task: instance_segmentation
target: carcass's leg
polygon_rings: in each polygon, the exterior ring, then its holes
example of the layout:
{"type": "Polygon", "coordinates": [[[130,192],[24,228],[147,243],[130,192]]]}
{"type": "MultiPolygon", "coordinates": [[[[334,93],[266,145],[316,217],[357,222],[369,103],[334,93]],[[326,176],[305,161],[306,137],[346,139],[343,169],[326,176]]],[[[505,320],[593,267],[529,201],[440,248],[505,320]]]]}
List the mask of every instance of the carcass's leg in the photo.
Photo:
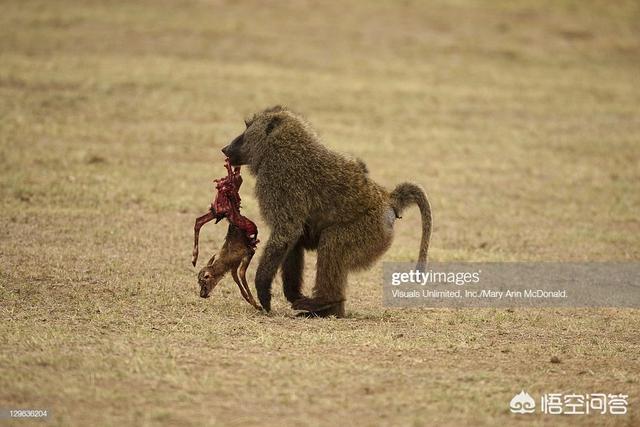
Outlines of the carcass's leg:
{"type": "Polygon", "coordinates": [[[244,287],[247,294],[249,303],[255,307],[256,309],[261,310],[262,308],[255,300],[252,295],[250,289],[246,279],[246,271],[252,259],[254,252],[251,251],[242,259],[239,270],[239,275],[242,281],[244,287]]]}
{"type": "Polygon", "coordinates": [[[249,303],[253,305],[249,298],[243,285],[238,276],[238,271],[237,273],[236,268],[231,268],[231,272],[233,279],[238,286],[239,289],[244,299],[249,303]]]}
{"type": "Polygon", "coordinates": [[[192,253],[192,263],[195,268],[198,256],[198,252],[199,234],[201,227],[205,224],[215,219],[215,212],[211,208],[207,213],[197,218],[196,219],[194,229],[194,245],[192,253]]]}

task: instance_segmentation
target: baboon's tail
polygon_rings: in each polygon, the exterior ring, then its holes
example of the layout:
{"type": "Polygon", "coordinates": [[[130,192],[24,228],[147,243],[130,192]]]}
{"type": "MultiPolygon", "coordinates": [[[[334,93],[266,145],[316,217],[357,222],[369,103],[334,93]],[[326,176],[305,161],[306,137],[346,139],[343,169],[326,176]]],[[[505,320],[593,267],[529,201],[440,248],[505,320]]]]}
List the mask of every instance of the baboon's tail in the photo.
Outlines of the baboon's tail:
{"type": "Polygon", "coordinates": [[[422,224],[422,230],[420,248],[417,265],[417,269],[424,270],[426,267],[427,256],[430,240],[432,228],[432,218],[431,207],[426,194],[420,186],[410,183],[401,183],[390,193],[391,203],[397,217],[399,217],[407,206],[414,203],[418,205],[421,214],[422,224]]]}

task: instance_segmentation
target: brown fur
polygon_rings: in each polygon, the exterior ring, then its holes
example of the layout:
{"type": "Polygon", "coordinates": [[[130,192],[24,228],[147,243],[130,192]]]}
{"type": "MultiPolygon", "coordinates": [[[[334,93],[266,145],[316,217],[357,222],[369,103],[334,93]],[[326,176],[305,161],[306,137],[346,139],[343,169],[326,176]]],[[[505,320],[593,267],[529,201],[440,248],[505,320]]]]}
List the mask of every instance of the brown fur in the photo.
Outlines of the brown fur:
{"type": "Polygon", "coordinates": [[[225,275],[227,272],[231,272],[233,278],[239,288],[244,299],[257,309],[261,309],[254,299],[246,280],[246,270],[254,254],[253,249],[249,246],[245,233],[232,224],[229,224],[228,231],[223,245],[217,258],[214,254],[205,267],[201,269],[198,275],[198,280],[200,287],[200,296],[204,298],[208,297],[210,293],[225,275]]]}
{"type": "Polygon", "coordinates": [[[400,185],[390,193],[368,177],[366,166],[362,161],[351,160],[324,147],[315,132],[303,118],[285,108],[279,106],[268,109],[246,121],[247,130],[223,150],[234,165],[248,164],[250,171],[257,177],[255,191],[262,215],[271,229],[271,235],[267,243],[256,274],[256,287],[261,305],[270,311],[271,283],[278,269],[281,265],[284,292],[294,309],[304,310],[320,316],[332,315],[343,316],[348,271],[367,268],[387,250],[392,241],[394,221],[410,203],[416,203],[421,210],[423,227],[418,265],[425,266],[431,230],[431,211],[426,195],[417,185],[406,183],[400,185]],[[318,255],[316,279],[312,298],[304,297],[301,292],[305,250],[317,250],[318,255]]]}

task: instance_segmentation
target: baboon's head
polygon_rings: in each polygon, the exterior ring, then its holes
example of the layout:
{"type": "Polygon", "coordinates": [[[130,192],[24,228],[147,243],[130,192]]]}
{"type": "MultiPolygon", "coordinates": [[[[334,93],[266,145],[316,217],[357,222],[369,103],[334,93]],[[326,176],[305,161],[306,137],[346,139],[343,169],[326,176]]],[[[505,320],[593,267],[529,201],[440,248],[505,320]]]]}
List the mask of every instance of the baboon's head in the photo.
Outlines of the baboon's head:
{"type": "Polygon", "coordinates": [[[255,171],[262,158],[265,153],[286,141],[290,141],[292,138],[283,138],[277,136],[283,132],[291,132],[294,127],[303,123],[295,115],[285,108],[280,106],[276,106],[253,115],[251,118],[245,120],[246,130],[238,136],[228,145],[221,150],[229,158],[232,165],[236,166],[249,165],[255,171]]]}
{"type": "Polygon", "coordinates": [[[202,268],[198,274],[198,281],[200,288],[200,297],[204,298],[208,298],[211,292],[224,276],[225,272],[220,270],[215,264],[215,254],[209,261],[206,266],[202,268]]]}

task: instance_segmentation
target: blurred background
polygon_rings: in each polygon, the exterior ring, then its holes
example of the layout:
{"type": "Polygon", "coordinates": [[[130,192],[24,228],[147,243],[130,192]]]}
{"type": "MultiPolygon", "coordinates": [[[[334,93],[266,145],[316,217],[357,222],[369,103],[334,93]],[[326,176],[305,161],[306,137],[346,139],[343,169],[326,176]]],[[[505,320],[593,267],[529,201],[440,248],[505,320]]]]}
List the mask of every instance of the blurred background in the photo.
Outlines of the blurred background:
{"type": "MultiPolygon", "coordinates": [[[[243,117],[274,104],[283,104],[306,115],[330,147],[363,158],[375,178],[392,188],[399,180],[412,179],[430,191],[438,218],[435,253],[466,259],[495,252],[501,259],[521,250],[520,257],[627,258],[638,255],[639,224],[634,211],[639,206],[638,181],[640,7],[637,2],[572,1],[314,2],[135,1],[119,2],[20,1],[2,3],[1,53],[3,200],[11,206],[117,209],[189,211],[190,216],[209,199],[209,180],[221,174],[219,149],[241,131],[243,117]],[[472,251],[483,244],[481,255],[472,251]]],[[[248,209],[256,215],[246,188],[248,209]]]]}

